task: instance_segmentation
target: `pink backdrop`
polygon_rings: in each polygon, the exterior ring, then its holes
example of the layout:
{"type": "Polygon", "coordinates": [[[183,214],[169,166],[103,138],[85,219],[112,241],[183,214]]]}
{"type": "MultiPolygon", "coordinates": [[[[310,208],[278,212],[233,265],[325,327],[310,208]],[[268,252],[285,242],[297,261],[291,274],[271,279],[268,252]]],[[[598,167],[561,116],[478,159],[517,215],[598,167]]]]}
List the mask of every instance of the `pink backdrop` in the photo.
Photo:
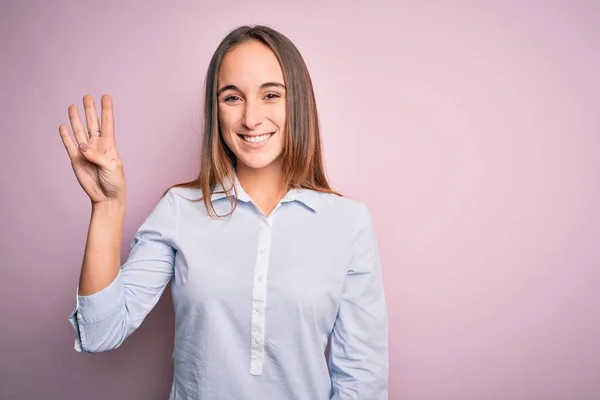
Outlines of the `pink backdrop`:
{"type": "Polygon", "coordinates": [[[435,7],[416,2],[386,5],[372,1],[323,5],[243,2],[82,2],[57,0],[0,3],[1,202],[0,351],[0,399],[166,399],[170,388],[173,317],[168,292],[140,328],[119,350],[99,355],[77,354],[73,348],[74,333],[67,320],[73,304],[91,208],[73,175],[56,127],[68,122],[67,107],[89,93],[98,100],[104,92],[114,97],[118,145],[125,164],[129,196],[122,256],[133,233],[169,184],[195,177],[198,161],[199,106],[202,81],[211,54],[226,31],[240,24],[266,23],[286,33],[302,51],[313,76],[322,123],[329,176],[337,189],[370,205],[379,232],[390,320],[391,360],[390,400],[475,400],[600,399],[599,207],[600,199],[600,7],[598,2],[449,2],[435,7]]]}

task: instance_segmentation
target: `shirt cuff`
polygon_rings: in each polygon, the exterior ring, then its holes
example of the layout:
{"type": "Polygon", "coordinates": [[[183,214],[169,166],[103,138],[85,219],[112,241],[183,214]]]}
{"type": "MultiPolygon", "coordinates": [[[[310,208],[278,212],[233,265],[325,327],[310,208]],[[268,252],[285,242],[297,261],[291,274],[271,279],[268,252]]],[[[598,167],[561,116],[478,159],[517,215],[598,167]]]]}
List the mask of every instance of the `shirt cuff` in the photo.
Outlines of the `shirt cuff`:
{"type": "Polygon", "coordinates": [[[75,348],[78,352],[82,352],[82,342],[85,342],[85,334],[82,325],[92,324],[104,320],[119,311],[124,306],[124,282],[120,268],[117,275],[107,287],[96,293],[84,296],[79,295],[79,285],[77,285],[76,298],[76,305],[69,317],[70,322],[78,336],[75,341],[75,348]]]}
{"type": "Polygon", "coordinates": [[[84,296],[79,295],[79,286],[77,287],[76,302],[76,311],[78,315],[78,319],[81,324],[91,324],[106,319],[121,309],[124,303],[124,283],[122,274],[120,268],[114,280],[107,287],[96,293],[84,296]]]}

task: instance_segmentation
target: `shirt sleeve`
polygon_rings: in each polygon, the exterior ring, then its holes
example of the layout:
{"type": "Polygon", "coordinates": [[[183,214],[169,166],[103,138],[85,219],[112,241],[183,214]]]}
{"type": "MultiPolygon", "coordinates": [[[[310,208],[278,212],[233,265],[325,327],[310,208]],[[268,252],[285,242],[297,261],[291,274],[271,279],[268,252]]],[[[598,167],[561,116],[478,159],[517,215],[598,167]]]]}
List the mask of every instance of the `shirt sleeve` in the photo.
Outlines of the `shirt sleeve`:
{"type": "Polygon", "coordinates": [[[139,327],[146,316],[155,306],[173,274],[175,251],[170,241],[174,217],[173,195],[170,190],[163,196],[150,214],[137,231],[130,244],[130,250],[127,260],[121,267],[113,282],[99,292],[85,296],[76,295],[76,306],[68,318],[77,335],[75,341],[75,351],[82,352],[97,353],[116,349],[139,327]]]}
{"type": "Polygon", "coordinates": [[[377,241],[371,217],[366,206],[361,203],[361,210],[352,248],[352,256],[346,277],[339,309],[332,333],[329,358],[333,390],[332,400],[388,400],[389,367],[387,314],[377,241]]]}

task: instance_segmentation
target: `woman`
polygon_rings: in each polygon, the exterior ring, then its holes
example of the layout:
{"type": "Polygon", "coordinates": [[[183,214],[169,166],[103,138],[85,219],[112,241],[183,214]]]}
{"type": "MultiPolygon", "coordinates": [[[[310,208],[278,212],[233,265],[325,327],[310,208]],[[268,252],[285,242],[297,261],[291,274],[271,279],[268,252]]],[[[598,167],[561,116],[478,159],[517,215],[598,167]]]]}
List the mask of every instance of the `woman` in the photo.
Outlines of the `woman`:
{"type": "Polygon", "coordinates": [[[68,110],[75,141],[64,124],[58,129],[80,184],[92,201],[92,213],[75,308],[70,319],[77,334],[75,349],[92,353],[116,349],[143,322],[171,280],[175,316],[174,373],[170,399],[307,399],[387,399],[388,369],[387,316],[375,232],[366,206],[335,193],[328,184],[323,167],[317,112],[311,80],[304,62],[296,47],[282,34],[265,26],[240,27],[225,37],[212,58],[206,78],[205,121],[200,173],[196,180],[169,188],[134,236],[127,261],[120,267],[119,254],[125,210],[126,187],[122,165],[116,148],[111,98],[103,95],[100,125],[91,96],[84,97],[87,135],[74,105],[68,110]],[[324,353],[330,340],[328,360],[324,353]]]}

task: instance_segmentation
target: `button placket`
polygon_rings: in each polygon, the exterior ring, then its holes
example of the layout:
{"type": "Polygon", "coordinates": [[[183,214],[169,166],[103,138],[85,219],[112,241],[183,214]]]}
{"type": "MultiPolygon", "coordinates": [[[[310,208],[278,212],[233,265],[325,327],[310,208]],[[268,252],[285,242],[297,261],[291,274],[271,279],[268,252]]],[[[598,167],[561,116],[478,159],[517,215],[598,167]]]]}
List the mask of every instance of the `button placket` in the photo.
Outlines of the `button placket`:
{"type": "Polygon", "coordinates": [[[267,297],[267,292],[266,285],[268,272],[271,237],[271,224],[272,218],[262,216],[260,223],[258,246],[257,256],[255,268],[255,278],[253,288],[252,302],[251,335],[251,360],[250,373],[254,375],[261,375],[264,359],[265,312],[267,297]]]}

